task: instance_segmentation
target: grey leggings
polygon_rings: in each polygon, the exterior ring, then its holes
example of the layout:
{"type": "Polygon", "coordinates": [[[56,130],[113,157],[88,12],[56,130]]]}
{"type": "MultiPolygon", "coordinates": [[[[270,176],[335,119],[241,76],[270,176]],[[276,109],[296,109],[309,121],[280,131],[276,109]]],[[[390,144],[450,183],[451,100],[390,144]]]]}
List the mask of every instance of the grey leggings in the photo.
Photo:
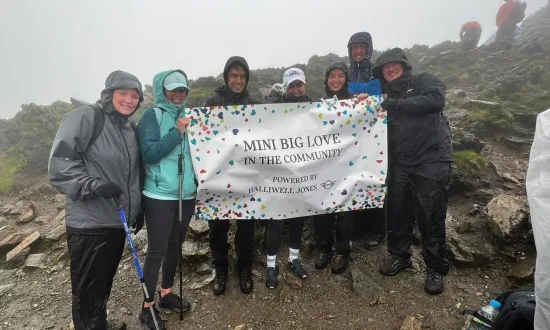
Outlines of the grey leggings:
{"type": "Polygon", "coordinates": [[[156,287],[160,268],[162,263],[162,277],[161,288],[166,289],[171,288],[174,284],[174,279],[180,257],[181,249],[180,241],[182,244],[194,211],[195,200],[184,200],[182,203],[182,221],[180,226],[179,219],[178,200],[160,200],[149,198],[144,195],[145,220],[146,220],[148,244],[147,253],[144,266],[144,279],[149,296],[148,302],[154,301],[156,287]]]}

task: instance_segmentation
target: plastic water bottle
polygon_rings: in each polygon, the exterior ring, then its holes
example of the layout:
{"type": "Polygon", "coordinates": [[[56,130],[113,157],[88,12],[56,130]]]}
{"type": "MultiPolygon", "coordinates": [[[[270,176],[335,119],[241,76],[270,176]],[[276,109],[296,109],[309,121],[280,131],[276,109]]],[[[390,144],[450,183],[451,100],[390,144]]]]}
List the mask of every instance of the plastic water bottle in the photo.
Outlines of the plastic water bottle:
{"type": "MultiPolygon", "coordinates": [[[[501,308],[501,303],[495,300],[491,300],[489,305],[483,306],[478,313],[489,320],[494,322],[499,312],[500,306],[501,308]]],[[[488,330],[492,329],[492,327],[474,316],[471,320],[470,324],[467,330],[488,330]]]]}

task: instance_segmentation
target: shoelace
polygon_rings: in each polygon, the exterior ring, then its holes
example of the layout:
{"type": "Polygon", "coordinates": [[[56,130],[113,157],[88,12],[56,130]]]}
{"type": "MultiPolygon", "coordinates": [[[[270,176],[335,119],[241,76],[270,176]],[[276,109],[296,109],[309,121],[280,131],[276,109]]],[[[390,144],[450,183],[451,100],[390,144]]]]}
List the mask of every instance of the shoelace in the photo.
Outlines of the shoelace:
{"type": "Polygon", "coordinates": [[[343,256],[338,254],[335,256],[334,262],[335,264],[337,263],[341,260],[343,256]]]}
{"type": "Polygon", "coordinates": [[[429,280],[432,280],[437,282],[440,281],[441,277],[439,274],[432,270],[428,270],[428,276],[427,276],[429,280]]]}

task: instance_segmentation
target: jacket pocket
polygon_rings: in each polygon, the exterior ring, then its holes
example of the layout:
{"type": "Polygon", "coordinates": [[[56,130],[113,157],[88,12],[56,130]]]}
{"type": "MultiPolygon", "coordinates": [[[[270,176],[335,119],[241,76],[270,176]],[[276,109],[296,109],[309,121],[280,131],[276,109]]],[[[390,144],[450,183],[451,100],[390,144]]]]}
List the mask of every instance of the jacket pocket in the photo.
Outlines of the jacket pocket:
{"type": "Polygon", "coordinates": [[[158,189],[159,185],[159,182],[161,178],[161,168],[160,163],[156,163],[158,164],[148,164],[147,167],[147,176],[152,179],[155,184],[155,185],[158,189]]]}

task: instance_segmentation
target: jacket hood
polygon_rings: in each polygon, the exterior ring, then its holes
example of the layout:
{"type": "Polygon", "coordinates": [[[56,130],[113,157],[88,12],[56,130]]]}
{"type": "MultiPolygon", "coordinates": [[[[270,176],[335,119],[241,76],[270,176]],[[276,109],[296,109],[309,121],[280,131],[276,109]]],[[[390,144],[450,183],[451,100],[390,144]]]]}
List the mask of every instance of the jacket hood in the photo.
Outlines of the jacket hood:
{"type": "MultiPolygon", "coordinates": [[[[187,99],[180,105],[176,105],[169,102],[164,93],[164,79],[171,73],[175,71],[181,72],[185,77],[187,81],[188,79],[186,73],[182,70],[169,70],[158,73],[154,76],[153,81],[153,92],[155,99],[155,105],[169,112],[174,116],[178,116],[181,111],[187,107],[187,99]]],[[[190,90],[189,89],[187,97],[189,97],[190,90]]]]}
{"type": "Polygon", "coordinates": [[[225,85],[228,85],[227,80],[227,76],[230,70],[231,66],[235,64],[239,64],[244,67],[246,74],[247,81],[244,89],[245,91],[248,84],[250,75],[250,70],[247,62],[243,57],[237,56],[231,56],[227,61],[225,65],[223,74],[224,78],[225,85]]]}
{"type": "Polygon", "coordinates": [[[378,58],[376,62],[373,70],[373,74],[374,78],[378,79],[383,82],[387,81],[383,78],[382,70],[383,66],[388,63],[393,62],[400,62],[404,65],[403,76],[411,75],[410,74],[412,71],[412,66],[408,60],[406,55],[404,51],[400,48],[394,48],[389,50],[384,53],[378,58]]]}
{"type": "Polygon", "coordinates": [[[351,52],[351,45],[354,43],[366,43],[367,45],[367,53],[365,57],[361,62],[370,62],[372,56],[373,50],[373,44],[371,35],[367,32],[359,32],[352,35],[348,42],[348,56],[350,60],[350,63],[357,63],[353,60],[351,52]]]}
{"type": "Polygon", "coordinates": [[[349,75],[349,71],[347,65],[343,62],[337,61],[339,62],[334,62],[326,69],[324,82],[325,88],[325,93],[327,97],[331,97],[335,95],[340,99],[345,99],[349,97],[348,89],[349,75]],[[328,77],[331,70],[337,68],[338,68],[344,71],[345,77],[345,83],[339,91],[335,92],[330,89],[328,85],[328,77]]]}
{"type": "Polygon", "coordinates": [[[134,112],[138,110],[140,105],[144,99],[143,95],[142,86],[139,80],[134,75],[120,70],[116,70],[111,73],[106,79],[105,84],[105,88],[102,90],[100,99],[96,103],[107,113],[113,113],[118,114],[113,105],[113,95],[114,91],[124,89],[137,89],[139,96],[139,102],[134,112]]]}

